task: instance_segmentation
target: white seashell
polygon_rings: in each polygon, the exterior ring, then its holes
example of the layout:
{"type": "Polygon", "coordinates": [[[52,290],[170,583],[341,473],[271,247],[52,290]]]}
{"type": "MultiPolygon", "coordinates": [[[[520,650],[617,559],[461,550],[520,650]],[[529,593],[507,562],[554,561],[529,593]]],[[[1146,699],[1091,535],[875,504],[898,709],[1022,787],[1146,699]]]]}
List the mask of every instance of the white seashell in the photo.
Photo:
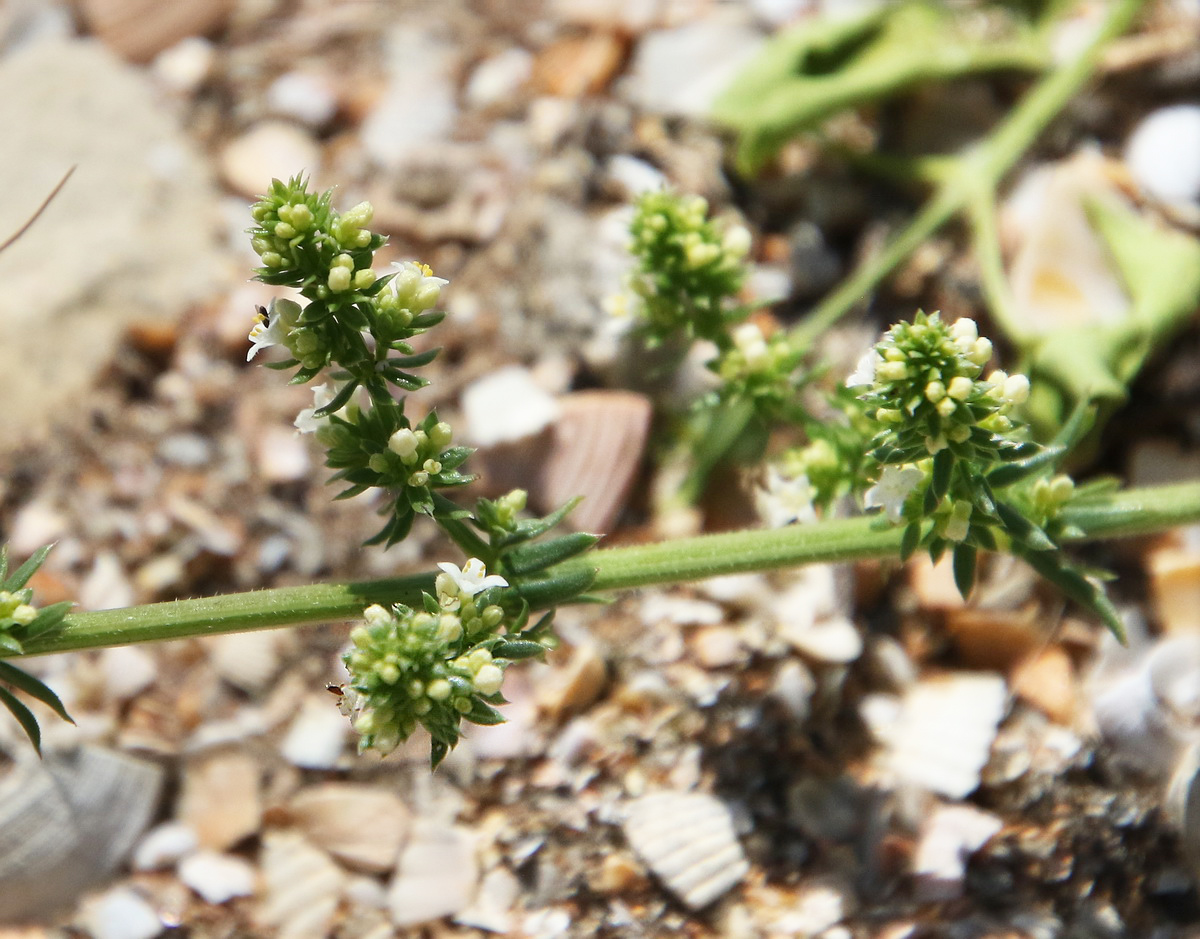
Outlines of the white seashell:
{"type": "Polygon", "coordinates": [[[217,674],[234,686],[249,693],[259,692],[267,687],[279,669],[281,636],[278,632],[270,630],[261,630],[248,632],[228,634],[212,638],[208,644],[209,661],[217,674]]]}
{"type": "Polygon", "coordinates": [[[795,649],[817,662],[833,664],[844,664],[855,661],[863,651],[863,638],[852,622],[844,616],[834,616],[826,619],[802,621],[794,619],[781,621],[780,633],[795,649]]]}
{"type": "Polygon", "coordinates": [[[276,929],[271,934],[279,939],[298,939],[328,935],[346,879],[346,874],[322,851],[308,843],[300,833],[288,831],[273,831],[265,834],[260,862],[263,884],[263,898],[258,908],[256,918],[262,924],[276,929]]]}
{"type": "Polygon", "coordinates": [[[483,448],[513,442],[538,434],[559,417],[559,402],[535,381],[529,370],[515,366],[497,369],[466,387],[461,395],[465,422],[465,437],[474,444],[483,448]]]}
{"type": "Polygon", "coordinates": [[[179,879],[207,902],[216,905],[222,904],[236,897],[253,895],[255,885],[255,872],[253,867],[241,858],[210,851],[202,851],[185,858],[180,864],[178,870],[179,879]]]}
{"type": "Polygon", "coordinates": [[[393,867],[410,823],[409,812],[396,794],[383,788],[356,784],[330,783],[301,790],[288,805],[289,812],[298,828],[315,844],[354,868],[375,873],[390,871],[393,867]]]}
{"type": "Polygon", "coordinates": [[[1161,640],[1130,655],[1127,650],[1117,650],[1117,665],[1102,661],[1093,684],[1091,703],[1096,726],[1117,757],[1148,775],[1163,778],[1171,774],[1185,747],[1200,738],[1200,636],[1185,634],[1161,640]]]}
{"type": "Polygon", "coordinates": [[[310,696],[301,707],[300,712],[292,723],[281,747],[282,754],[292,765],[309,769],[334,769],[342,755],[346,738],[350,729],[349,721],[342,716],[328,695],[310,696]]]}
{"type": "Polygon", "coordinates": [[[1000,722],[1007,708],[1008,695],[1004,679],[998,675],[958,673],[919,681],[897,699],[877,694],[864,700],[861,715],[884,746],[881,761],[884,772],[897,784],[914,786],[955,799],[962,799],[977,787],[1000,722]]]}
{"type": "Polygon", "coordinates": [[[478,878],[475,837],[472,832],[461,827],[423,820],[417,822],[399,860],[397,873],[389,889],[387,901],[393,923],[401,927],[415,925],[459,913],[470,905],[475,895],[478,878]]]}
{"type": "Polygon", "coordinates": [[[707,794],[664,791],[645,795],[627,804],[623,830],[633,850],[679,900],[692,909],[704,908],[737,885],[750,869],[735,833],[731,813],[721,801],[707,794]]]}
{"type": "Polygon", "coordinates": [[[1168,203],[1200,202],[1200,104],[1179,104],[1156,110],[1145,117],[1134,130],[1126,146],[1124,158],[1129,171],[1141,188],[1154,197],[1168,203]]]}
{"type": "Polygon", "coordinates": [[[177,818],[194,832],[201,847],[219,851],[226,850],[259,830],[262,818],[261,769],[257,761],[249,754],[236,748],[212,751],[199,755],[187,763],[176,809],[177,818]]]}
{"type": "Polygon", "coordinates": [[[82,747],[74,751],[47,751],[42,760],[31,758],[13,765],[0,781],[0,917],[0,922],[39,919],[75,901],[78,895],[109,875],[124,858],[145,828],[156,807],[163,771],[153,764],[98,747],[82,747]]]}
{"type": "Polygon", "coordinates": [[[87,901],[83,906],[81,918],[82,924],[94,939],[153,939],[164,931],[165,926],[151,906],[138,893],[127,887],[117,887],[87,901]]]}
{"type": "Polygon", "coordinates": [[[145,835],[134,851],[133,868],[138,871],[160,870],[172,866],[182,858],[195,850],[199,844],[197,836],[193,829],[185,823],[177,821],[170,821],[157,826],[145,835]]]}
{"type": "Polygon", "coordinates": [[[945,901],[955,899],[962,895],[968,858],[1003,828],[1003,821],[998,817],[968,805],[938,806],[924,821],[913,861],[913,872],[916,878],[918,895],[922,901],[945,901]]]}

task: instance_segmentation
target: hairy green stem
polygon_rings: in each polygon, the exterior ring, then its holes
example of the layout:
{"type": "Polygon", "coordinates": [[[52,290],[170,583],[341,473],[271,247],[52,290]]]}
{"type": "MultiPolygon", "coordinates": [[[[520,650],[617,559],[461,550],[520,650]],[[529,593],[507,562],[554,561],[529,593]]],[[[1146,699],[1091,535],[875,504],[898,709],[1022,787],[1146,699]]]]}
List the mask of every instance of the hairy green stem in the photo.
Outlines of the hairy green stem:
{"type": "MultiPolygon", "coordinates": [[[[156,640],[190,638],[266,628],[355,619],[368,604],[416,603],[421,591],[433,592],[433,573],[383,580],[280,588],[208,598],[171,601],[121,609],[70,614],[59,633],[27,643],[27,654],[35,655],[156,640]]],[[[902,528],[888,525],[878,517],[858,517],[769,530],[714,534],[647,545],[599,550],[561,565],[552,572],[566,576],[585,567],[596,571],[591,591],[607,591],[701,579],[719,575],[820,563],[898,556],[902,528]]],[[[1084,531],[1084,541],[1142,534],[1200,520],[1200,481],[1131,490],[1066,509],[1066,521],[1084,531]]]]}

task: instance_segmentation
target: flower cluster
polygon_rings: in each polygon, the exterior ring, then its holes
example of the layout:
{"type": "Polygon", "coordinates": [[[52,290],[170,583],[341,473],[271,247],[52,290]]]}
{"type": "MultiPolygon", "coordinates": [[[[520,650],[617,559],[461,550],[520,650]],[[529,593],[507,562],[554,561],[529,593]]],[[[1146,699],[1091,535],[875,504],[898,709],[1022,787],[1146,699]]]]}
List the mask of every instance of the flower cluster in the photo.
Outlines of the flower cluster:
{"type": "MultiPolygon", "coordinates": [[[[752,242],[748,230],[739,225],[721,225],[708,218],[708,202],[702,198],[663,191],[644,194],[639,200],[631,226],[630,250],[636,265],[626,284],[633,295],[632,312],[644,319],[648,338],[659,342],[676,333],[718,341],[725,338],[727,328],[726,303],[740,291],[746,275],[744,263],[752,242]]],[[[628,299],[617,301],[618,308],[628,309],[628,299]]]]}
{"type": "Polygon", "coordinates": [[[343,660],[351,678],[341,701],[360,737],[359,749],[390,753],[421,724],[432,735],[432,761],[435,766],[459,740],[461,721],[495,725],[504,719],[492,706],[505,703],[500,694],[505,668],[515,659],[539,655],[545,650],[543,624],[522,634],[528,615],[510,616],[502,605],[506,578],[487,574],[484,563],[472,557],[461,570],[453,564],[441,563],[434,595],[424,594],[424,608],[370,606],[363,612],[364,622],[353,630],[343,660]]]}
{"type": "Polygon", "coordinates": [[[1029,513],[1024,494],[1014,493],[1020,509],[996,496],[998,489],[1038,472],[1047,462],[1042,456],[1026,467],[1023,463],[1041,448],[1024,440],[1013,410],[1028,398],[1030,384],[1024,376],[995,371],[982,377],[993,352],[990,341],[980,337],[975,323],[968,318],[945,324],[937,314],[918,313],[912,323],[898,323],[863,358],[846,384],[855,389],[876,429],[868,454],[881,468],[875,483],[863,495],[867,507],[881,507],[892,524],[907,523],[903,549],[906,556],[923,545],[935,559],[949,547],[954,549],[957,580],[965,596],[973,582],[976,548],[995,549],[999,540],[1013,544],[1017,550],[1042,551],[1057,548],[1048,535],[1024,517],[1029,513]]]}
{"type": "Polygon", "coordinates": [[[274,180],[267,194],[252,207],[251,243],[263,262],[256,276],[266,283],[295,286],[308,303],[279,298],[259,314],[250,334],[249,361],[262,349],[281,345],[291,357],[271,367],[296,370],[293,382],[309,382],[329,372],[325,381],[314,386],[313,407],[302,410],[295,422],[299,432],[311,432],[328,451],[326,464],[337,471],[332,480],[348,483],[344,497],[378,486],[392,495],[382,509],[389,519],[374,540],[392,543],[406,536],[417,512],[432,515],[449,508],[439,503],[434,490],[466,484],[472,477],[456,471],[471,451],[451,445],[451,428],[432,414],[417,425],[409,419],[393,390],[415,391],[428,383],[413,371],[432,362],[439,350],[416,351],[410,341],[445,318],[435,307],[447,281],[413,260],[397,264],[389,275],[377,277],[370,263],[385,239],[367,229],[374,212],[365,201],[341,215],[332,208],[329,193],[311,194],[301,176],[286,183],[274,180]]]}

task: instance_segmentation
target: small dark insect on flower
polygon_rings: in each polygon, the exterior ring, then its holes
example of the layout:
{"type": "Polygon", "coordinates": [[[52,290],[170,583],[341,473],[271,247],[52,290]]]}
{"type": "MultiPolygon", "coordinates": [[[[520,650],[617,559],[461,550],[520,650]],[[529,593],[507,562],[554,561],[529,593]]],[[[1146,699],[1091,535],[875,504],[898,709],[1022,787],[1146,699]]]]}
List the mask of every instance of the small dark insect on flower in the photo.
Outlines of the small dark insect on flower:
{"type": "Polygon", "coordinates": [[[326,683],[326,690],[333,695],[339,698],[344,697],[345,693],[344,686],[331,683],[326,683]]]}

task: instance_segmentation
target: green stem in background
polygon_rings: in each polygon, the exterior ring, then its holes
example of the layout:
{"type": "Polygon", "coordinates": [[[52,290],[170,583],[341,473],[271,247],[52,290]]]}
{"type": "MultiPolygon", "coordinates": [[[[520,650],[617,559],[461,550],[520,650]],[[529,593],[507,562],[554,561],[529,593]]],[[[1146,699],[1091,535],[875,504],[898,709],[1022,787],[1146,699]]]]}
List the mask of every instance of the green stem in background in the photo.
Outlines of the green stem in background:
{"type": "Polygon", "coordinates": [[[1070,62],[1048,73],[1020,102],[994,131],[962,157],[945,161],[945,176],[920,213],[875,256],[865,261],[839,288],[825,298],[789,335],[798,348],[808,349],[815,339],[861,301],[909,255],[981,192],[993,193],[1000,182],[1059,113],[1096,71],[1104,45],[1127,30],[1147,0],[1121,0],[1113,4],[1104,23],[1087,49],[1070,62]]]}
{"type": "MultiPolygon", "coordinates": [[[[266,628],[354,619],[370,604],[416,603],[421,591],[433,592],[434,575],[424,574],[386,580],[281,588],[209,598],[173,601],[127,608],[69,615],[58,634],[29,642],[26,654],[43,654],[156,640],[189,638],[266,628]]],[[[877,517],[863,517],[769,530],[714,534],[641,546],[597,550],[561,565],[551,572],[567,581],[588,567],[596,572],[590,591],[606,591],[695,580],[727,574],[823,563],[898,556],[903,528],[889,526],[877,517]]],[[[1200,520],[1200,481],[1133,490],[1066,507],[1063,521],[1083,532],[1082,541],[1149,533],[1200,520]]],[[[530,591],[533,603],[553,600],[530,591]]]]}

